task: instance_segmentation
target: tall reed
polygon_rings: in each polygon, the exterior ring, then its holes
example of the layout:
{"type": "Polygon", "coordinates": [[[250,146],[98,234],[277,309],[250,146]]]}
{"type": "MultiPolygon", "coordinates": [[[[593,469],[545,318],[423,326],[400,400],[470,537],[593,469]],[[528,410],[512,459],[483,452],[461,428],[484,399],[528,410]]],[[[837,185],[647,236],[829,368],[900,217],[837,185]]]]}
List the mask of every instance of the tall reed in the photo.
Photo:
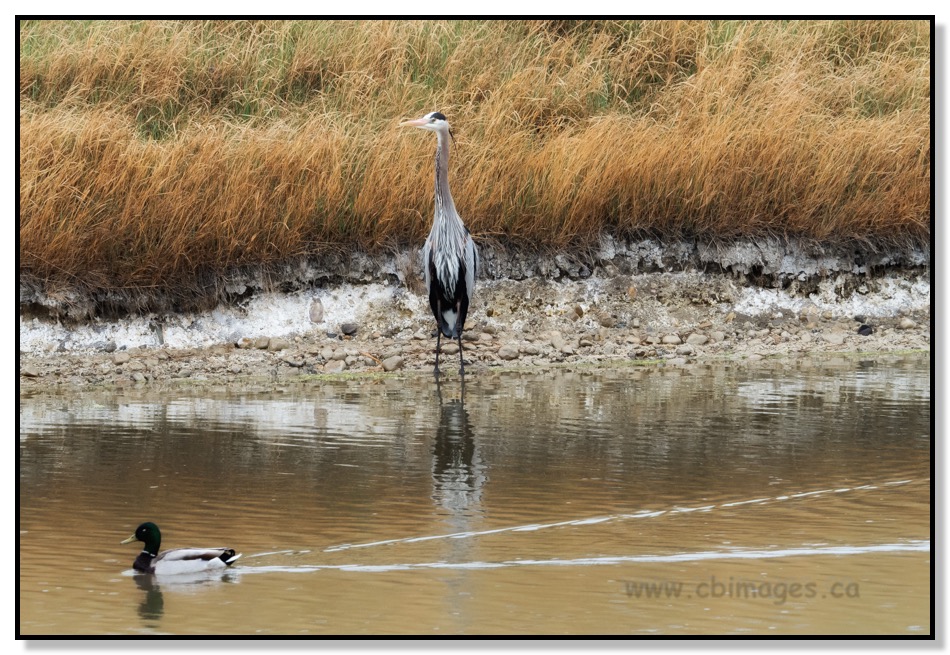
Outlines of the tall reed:
{"type": "Polygon", "coordinates": [[[422,133],[396,129],[398,121],[438,109],[448,116],[457,136],[449,174],[458,209],[476,237],[553,249],[590,245],[600,233],[719,239],[773,235],[822,240],[854,239],[884,244],[930,239],[930,23],[921,21],[32,21],[21,23],[19,39],[20,271],[44,279],[103,289],[169,287],[236,266],[273,263],[334,248],[370,250],[421,243],[431,219],[433,142],[422,133]]]}

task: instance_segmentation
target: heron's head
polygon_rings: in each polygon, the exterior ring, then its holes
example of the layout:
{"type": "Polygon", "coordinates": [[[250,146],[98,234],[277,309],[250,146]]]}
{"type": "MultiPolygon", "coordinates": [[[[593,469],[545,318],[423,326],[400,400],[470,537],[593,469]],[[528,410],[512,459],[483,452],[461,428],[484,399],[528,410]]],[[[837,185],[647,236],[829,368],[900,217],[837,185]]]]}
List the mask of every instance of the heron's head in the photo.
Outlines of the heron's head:
{"type": "Polygon", "coordinates": [[[402,122],[399,126],[408,126],[415,127],[431,131],[444,133],[447,132],[451,135],[451,128],[444,115],[439,112],[431,112],[418,119],[402,122]]]}

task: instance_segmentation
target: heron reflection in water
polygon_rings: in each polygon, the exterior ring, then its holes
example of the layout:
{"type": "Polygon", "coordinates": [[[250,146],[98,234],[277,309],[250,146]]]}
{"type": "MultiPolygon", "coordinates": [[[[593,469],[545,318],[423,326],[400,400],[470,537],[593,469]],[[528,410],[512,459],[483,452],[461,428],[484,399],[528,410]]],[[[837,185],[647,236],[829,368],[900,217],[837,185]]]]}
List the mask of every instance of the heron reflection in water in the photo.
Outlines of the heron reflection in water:
{"type": "Polygon", "coordinates": [[[453,517],[453,526],[460,529],[466,529],[467,520],[479,509],[483,487],[486,480],[484,466],[478,453],[472,425],[464,404],[465,387],[463,383],[458,398],[444,399],[441,388],[437,382],[439,405],[439,420],[433,446],[433,499],[453,517]]]}

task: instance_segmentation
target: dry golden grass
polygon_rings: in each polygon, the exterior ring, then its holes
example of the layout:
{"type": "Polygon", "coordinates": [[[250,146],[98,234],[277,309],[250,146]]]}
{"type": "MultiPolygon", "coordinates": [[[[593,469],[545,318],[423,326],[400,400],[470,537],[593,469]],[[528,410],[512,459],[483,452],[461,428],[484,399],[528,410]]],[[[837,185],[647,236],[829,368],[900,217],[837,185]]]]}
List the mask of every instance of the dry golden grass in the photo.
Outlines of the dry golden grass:
{"type": "Polygon", "coordinates": [[[551,249],[590,244],[600,233],[718,238],[782,235],[821,240],[856,239],[871,242],[926,241],[930,233],[930,24],[922,21],[531,21],[527,22],[35,21],[20,26],[20,271],[50,281],[68,281],[99,289],[169,287],[236,266],[271,263],[339,247],[371,250],[422,243],[431,219],[433,137],[417,131],[396,129],[398,121],[438,109],[447,115],[456,133],[450,177],[458,208],[474,235],[551,249]]]}

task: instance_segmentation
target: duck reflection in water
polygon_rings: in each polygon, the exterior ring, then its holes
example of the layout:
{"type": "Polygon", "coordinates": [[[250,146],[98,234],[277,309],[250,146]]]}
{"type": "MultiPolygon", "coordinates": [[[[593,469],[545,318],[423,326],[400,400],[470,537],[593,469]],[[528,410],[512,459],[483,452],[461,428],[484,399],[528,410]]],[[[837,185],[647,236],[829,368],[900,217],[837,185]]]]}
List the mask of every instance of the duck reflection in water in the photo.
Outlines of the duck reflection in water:
{"type": "Polygon", "coordinates": [[[159,628],[158,622],[163,618],[165,602],[164,592],[193,594],[203,590],[212,588],[220,584],[237,582],[239,578],[236,572],[227,570],[218,572],[205,572],[190,574],[185,574],[160,578],[150,574],[136,573],[132,576],[138,589],[145,593],[138,607],[138,614],[148,628],[159,628]]]}

